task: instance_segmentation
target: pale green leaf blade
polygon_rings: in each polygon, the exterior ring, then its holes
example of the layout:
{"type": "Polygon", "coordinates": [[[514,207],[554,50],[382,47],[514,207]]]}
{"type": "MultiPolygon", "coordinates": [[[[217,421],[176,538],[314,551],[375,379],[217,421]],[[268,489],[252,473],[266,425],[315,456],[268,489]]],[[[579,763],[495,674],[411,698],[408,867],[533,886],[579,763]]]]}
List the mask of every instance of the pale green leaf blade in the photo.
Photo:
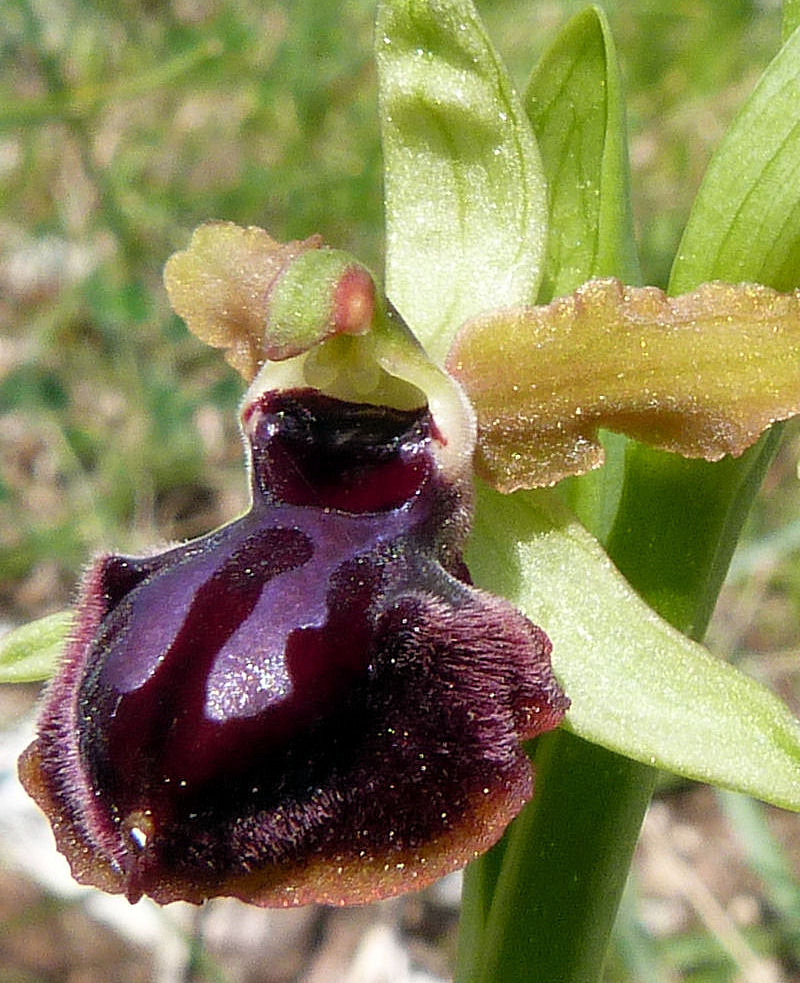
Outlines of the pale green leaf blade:
{"type": "Polygon", "coordinates": [[[48,679],[53,675],[68,639],[74,617],[72,611],[61,611],[47,616],[8,632],[0,638],[0,683],[24,683],[48,679]]]}
{"type": "Polygon", "coordinates": [[[783,7],[782,32],[782,38],[785,42],[789,37],[800,25],[800,0],[784,0],[783,7]]]}
{"type": "Polygon", "coordinates": [[[566,723],[579,736],[647,764],[746,793],[781,806],[800,811],[800,724],[772,692],[670,627],[639,599],[593,538],[547,493],[520,493],[506,497],[481,486],[476,524],[467,557],[477,585],[490,584],[546,630],[553,643],[553,667],[572,703],[566,723]]]}
{"type": "Polygon", "coordinates": [[[525,93],[524,102],[541,154],[549,189],[550,217],[548,255],[539,303],[572,292],[590,276],[618,276],[630,283],[638,283],[640,274],[633,231],[624,105],[621,79],[615,48],[605,14],[599,8],[589,7],[575,16],[560,33],[534,70],[525,93]]]}
{"type": "Polygon", "coordinates": [[[396,0],[379,4],[376,37],[384,160],[387,233],[386,292],[433,358],[442,362],[456,328],[467,318],[487,309],[536,300],[546,244],[547,214],[546,190],[536,143],[522,106],[470,0],[396,0]]]}
{"type": "Polygon", "coordinates": [[[695,201],[674,263],[670,284],[670,293],[684,293],[704,280],[756,281],[783,291],[797,285],[800,266],[800,64],[800,32],[794,33],[769,65],[713,157],[695,201]]]}

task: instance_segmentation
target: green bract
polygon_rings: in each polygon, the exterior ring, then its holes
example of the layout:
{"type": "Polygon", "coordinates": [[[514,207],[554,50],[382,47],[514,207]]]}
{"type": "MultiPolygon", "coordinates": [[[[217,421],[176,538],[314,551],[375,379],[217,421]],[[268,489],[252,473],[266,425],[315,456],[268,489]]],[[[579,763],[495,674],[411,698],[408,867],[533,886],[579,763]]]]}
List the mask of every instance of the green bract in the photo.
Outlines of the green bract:
{"type": "Polygon", "coordinates": [[[470,316],[491,308],[536,300],[546,245],[547,211],[545,184],[531,126],[471,2],[451,0],[404,0],[377,5],[376,56],[380,79],[380,106],[384,156],[387,234],[386,291],[433,358],[442,362],[457,327],[470,316]]]}
{"type": "Polygon", "coordinates": [[[0,683],[20,683],[36,681],[49,678],[54,672],[65,646],[67,636],[72,626],[73,614],[67,611],[49,615],[7,633],[0,638],[0,683]]]}
{"type": "Polygon", "coordinates": [[[571,292],[590,276],[619,276],[629,283],[640,282],[630,204],[624,106],[615,50],[605,14],[599,8],[589,7],[571,20],[537,65],[526,88],[524,103],[538,143],[547,178],[550,215],[547,263],[539,303],[571,292]]]}
{"type": "Polygon", "coordinates": [[[590,535],[552,495],[523,493],[503,497],[482,485],[476,512],[478,522],[467,559],[477,584],[491,584],[536,623],[546,625],[553,645],[553,667],[573,702],[566,723],[579,736],[639,760],[692,778],[743,791],[790,809],[800,810],[800,723],[772,692],[674,629],[643,603],[590,535]]]}

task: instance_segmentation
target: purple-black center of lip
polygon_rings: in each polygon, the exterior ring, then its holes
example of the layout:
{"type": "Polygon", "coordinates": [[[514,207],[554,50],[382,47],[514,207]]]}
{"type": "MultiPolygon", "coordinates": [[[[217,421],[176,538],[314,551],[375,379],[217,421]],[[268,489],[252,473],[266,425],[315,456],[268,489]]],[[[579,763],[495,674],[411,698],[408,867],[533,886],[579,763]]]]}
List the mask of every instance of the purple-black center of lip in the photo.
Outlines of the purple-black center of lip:
{"type": "Polygon", "coordinates": [[[82,757],[100,797],[118,820],[145,808],[156,824],[197,809],[227,810],[245,793],[262,784],[264,776],[274,771],[285,748],[332,711],[365,674],[373,653],[376,621],[385,592],[409,576],[408,535],[428,520],[435,469],[427,408],[409,411],[341,402],[309,390],[266,394],[245,412],[244,422],[252,447],[253,509],[241,519],[208,536],[147,559],[116,557],[106,562],[104,589],[106,612],[90,649],[79,694],[82,757]]]}
{"type": "Polygon", "coordinates": [[[430,476],[432,464],[430,449],[430,417],[426,409],[406,411],[366,404],[341,402],[308,389],[284,393],[268,392],[246,410],[244,424],[253,435],[253,464],[255,484],[265,500],[345,510],[352,513],[377,512],[395,508],[412,498],[430,476]]]}

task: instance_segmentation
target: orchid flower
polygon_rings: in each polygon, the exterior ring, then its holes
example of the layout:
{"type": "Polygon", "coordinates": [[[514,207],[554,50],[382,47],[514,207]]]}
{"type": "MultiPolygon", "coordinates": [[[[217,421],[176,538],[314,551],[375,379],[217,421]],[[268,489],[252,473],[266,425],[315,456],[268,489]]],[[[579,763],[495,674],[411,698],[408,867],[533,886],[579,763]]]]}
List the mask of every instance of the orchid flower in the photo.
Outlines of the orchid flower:
{"type": "Polygon", "coordinates": [[[279,246],[265,232],[222,223],[199,228],[188,251],[171,258],[165,274],[173,303],[195,331],[228,348],[229,358],[252,380],[240,407],[252,501],[246,515],[199,539],[147,557],[101,556],[84,580],[73,637],[43,708],[38,737],[20,761],[22,782],[48,815],[76,879],[138,900],[144,892],[162,903],[228,894],[262,905],[363,903],[428,883],[489,849],[532,794],[532,769],[520,742],[559,724],[568,703],[551,673],[548,638],[506,602],[473,587],[461,555],[471,513],[472,412],[458,385],[430,362],[359,263],[314,241],[279,246]]]}
{"type": "MultiPolygon", "coordinates": [[[[697,644],[752,495],[776,442],[774,424],[800,411],[800,297],[779,255],[797,206],[792,183],[771,180],[798,152],[795,128],[800,35],[789,37],[715,158],[684,236],[668,293],[636,286],[622,107],[614,50],[604,17],[592,8],[570,21],[537,70],[523,99],[516,94],[470,0],[387,0],[379,5],[376,42],[386,174],[387,258],[384,295],[364,266],[315,237],[280,247],[263,230],[210,223],[166,267],[171,302],[199,337],[220,348],[250,383],[240,409],[252,499],[248,514],[200,539],[149,557],[101,556],[87,574],[61,665],[49,689],[36,739],[21,761],[22,781],[44,808],[78,879],[137,898],[200,900],[223,892],[263,904],[360,902],[420,886],[488,850],[532,794],[535,799],[507,840],[505,865],[473,864],[467,879],[465,980],[514,980],[507,963],[523,944],[546,978],[582,978],[548,968],[550,934],[529,920],[522,943],[507,914],[535,876],[565,904],[589,911],[599,890],[617,897],[656,765],[800,811],[800,724],[776,696],[697,644]],[[594,855],[594,874],[559,881],[560,842],[585,835],[587,854],[620,816],[620,856],[594,855]],[[521,742],[534,736],[538,793],[521,742]],[[548,835],[548,855],[529,849],[533,834],[548,835]]],[[[8,642],[6,659],[63,650],[64,618],[25,628],[8,642]]],[[[609,904],[576,959],[599,965],[614,907],[609,904]]]]}

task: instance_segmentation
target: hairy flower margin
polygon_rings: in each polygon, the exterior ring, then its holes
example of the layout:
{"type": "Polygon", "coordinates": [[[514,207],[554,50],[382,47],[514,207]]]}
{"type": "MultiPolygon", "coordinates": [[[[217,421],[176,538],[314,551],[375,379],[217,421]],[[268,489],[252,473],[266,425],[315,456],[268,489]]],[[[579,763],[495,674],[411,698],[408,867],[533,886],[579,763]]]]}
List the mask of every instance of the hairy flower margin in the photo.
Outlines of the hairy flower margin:
{"type": "Polygon", "coordinates": [[[263,231],[218,223],[198,229],[189,250],[172,258],[166,272],[172,303],[201,338],[226,348],[229,360],[252,381],[240,408],[252,502],[245,516],[198,539],[147,557],[103,556],[94,562],[81,587],[76,626],[59,672],[49,687],[36,739],[20,759],[20,779],[47,814],[76,879],[137,901],[144,893],[162,903],[230,895],[261,905],[364,903],[423,886],[488,850],[533,793],[533,771],[520,742],[559,725],[569,704],[552,673],[548,638],[507,602],[472,586],[462,555],[472,512],[473,413],[458,384],[430,362],[362,265],[314,239],[279,247],[263,231]]]}

